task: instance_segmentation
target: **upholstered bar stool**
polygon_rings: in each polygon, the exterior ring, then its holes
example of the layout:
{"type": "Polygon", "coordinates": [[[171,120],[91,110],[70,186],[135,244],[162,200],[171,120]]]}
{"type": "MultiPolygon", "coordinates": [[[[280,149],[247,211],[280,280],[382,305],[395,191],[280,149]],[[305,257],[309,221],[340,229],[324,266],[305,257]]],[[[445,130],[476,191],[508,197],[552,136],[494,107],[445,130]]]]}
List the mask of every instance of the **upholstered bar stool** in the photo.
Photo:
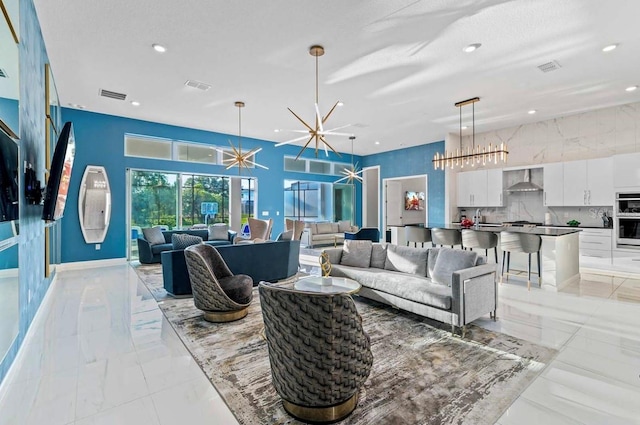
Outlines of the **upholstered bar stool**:
{"type": "Polygon", "coordinates": [[[462,246],[462,239],[460,230],[456,229],[434,228],[431,231],[431,239],[433,245],[448,246],[452,248],[456,245],[462,246]]]}
{"type": "Polygon", "coordinates": [[[468,247],[471,251],[473,248],[484,249],[485,251],[485,256],[488,256],[488,249],[494,248],[495,259],[496,265],[498,262],[498,256],[497,251],[498,237],[496,233],[469,229],[461,229],[462,244],[466,250],[468,247]]]}
{"type": "Polygon", "coordinates": [[[538,277],[539,286],[541,286],[541,258],[540,251],[542,238],[538,235],[516,232],[502,231],[500,234],[500,246],[503,253],[501,276],[501,284],[504,276],[505,258],[506,254],[507,274],[509,274],[510,252],[520,252],[528,254],[528,270],[527,287],[530,291],[531,277],[531,254],[537,253],[538,277]]]}
{"type": "Polygon", "coordinates": [[[408,247],[412,242],[416,248],[418,243],[421,243],[423,248],[425,242],[431,242],[431,233],[429,229],[419,226],[405,226],[405,240],[408,247]]]}

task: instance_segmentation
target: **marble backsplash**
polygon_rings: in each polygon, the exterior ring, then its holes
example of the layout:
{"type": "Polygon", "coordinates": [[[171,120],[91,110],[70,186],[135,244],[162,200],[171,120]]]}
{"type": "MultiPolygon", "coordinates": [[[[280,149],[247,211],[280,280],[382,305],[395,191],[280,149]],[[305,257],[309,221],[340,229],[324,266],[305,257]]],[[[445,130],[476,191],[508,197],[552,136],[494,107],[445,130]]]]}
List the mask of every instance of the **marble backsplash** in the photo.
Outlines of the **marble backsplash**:
{"type": "MultiPolygon", "coordinates": [[[[545,214],[549,212],[552,225],[564,225],[571,220],[578,220],[582,225],[599,227],[603,226],[602,215],[605,210],[610,217],[613,213],[612,206],[558,207],[545,207],[543,201],[543,191],[529,192],[509,192],[505,190],[503,194],[505,202],[505,207],[485,208],[480,208],[480,214],[486,223],[499,223],[507,221],[516,221],[523,220],[540,223],[545,223],[545,214]]],[[[504,189],[524,180],[524,170],[511,170],[503,172],[503,185],[504,189]]],[[[530,172],[530,181],[538,186],[543,187],[543,168],[532,168],[530,172]]],[[[458,216],[465,214],[469,219],[474,216],[476,209],[472,208],[458,208],[458,216]]]]}

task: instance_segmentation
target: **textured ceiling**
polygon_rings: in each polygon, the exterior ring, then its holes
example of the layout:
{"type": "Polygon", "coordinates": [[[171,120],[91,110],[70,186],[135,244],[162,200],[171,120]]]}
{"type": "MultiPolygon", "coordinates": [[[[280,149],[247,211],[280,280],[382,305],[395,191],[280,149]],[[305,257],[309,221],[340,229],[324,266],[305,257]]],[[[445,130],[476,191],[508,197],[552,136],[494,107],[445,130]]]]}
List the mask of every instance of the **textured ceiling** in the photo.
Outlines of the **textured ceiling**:
{"type": "MultiPolygon", "coordinates": [[[[34,0],[62,105],[79,104],[91,111],[233,134],[237,132],[236,100],[244,100],[243,135],[278,142],[296,137],[296,133],[277,132],[273,129],[303,129],[286,108],[290,108],[310,123],[314,118],[314,58],[308,54],[309,45],[322,44],[327,53],[319,59],[319,111],[326,112],[338,99],[345,103],[329,119],[324,128],[352,125],[342,131],[356,134],[355,154],[375,153],[442,140],[447,132],[458,132],[458,112],[454,102],[477,96],[482,100],[476,104],[476,132],[480,132],[618,104],[640,101],[640,90],[630,93],[623,89],[640,83],[640,33],[636,29],[640,0],[437,0],[347,1],[275,0],[271,1],[167,0],[34,0]],[[100,97],[99,88],[128,94],[126,102],[100,97]],[[188,78],[213,85],[209,91],[203,91],[183,86],[188,78]],[[559,70],[543,74],[536,66],[555,60],[562,66],[559,70]],[[461,50],[470,43],[482,43],[482,47],[471,54],[461,50]],[[167,46],[167,53],[159,54],[150,47],[154,42],[167,46]],[[603,54],[602,46],[619,42],[617,50],[603,54]],[[129,100],[142,102],[138,108],[131,105],[129,100]],[[536,115],[527,115],[529,109],[539,110],[536,115]]],[[[346,137],[329,138],[338,151],[349,152],[351,147],[346,137]]]]}

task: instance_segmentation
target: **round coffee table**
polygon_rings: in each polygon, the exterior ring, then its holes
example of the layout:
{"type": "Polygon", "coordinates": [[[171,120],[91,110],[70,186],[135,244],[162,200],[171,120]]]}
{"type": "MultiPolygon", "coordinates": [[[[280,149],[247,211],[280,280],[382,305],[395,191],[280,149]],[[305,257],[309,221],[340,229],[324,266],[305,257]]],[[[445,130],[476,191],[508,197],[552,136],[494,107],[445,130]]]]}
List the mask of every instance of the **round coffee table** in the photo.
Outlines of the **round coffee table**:
{"type": "Polygon", "coordinates": [[[352,294],[356,293],[360,290],[361,286],[357,281],[351,279],[339,277],[331,277],[331,285],[322,285],[322,277],[318,276],[308,276],[310,277],[305,277],[298,280],[294,283],[294,289],[302,291],[321,293],[345,293],[352,294]]]}

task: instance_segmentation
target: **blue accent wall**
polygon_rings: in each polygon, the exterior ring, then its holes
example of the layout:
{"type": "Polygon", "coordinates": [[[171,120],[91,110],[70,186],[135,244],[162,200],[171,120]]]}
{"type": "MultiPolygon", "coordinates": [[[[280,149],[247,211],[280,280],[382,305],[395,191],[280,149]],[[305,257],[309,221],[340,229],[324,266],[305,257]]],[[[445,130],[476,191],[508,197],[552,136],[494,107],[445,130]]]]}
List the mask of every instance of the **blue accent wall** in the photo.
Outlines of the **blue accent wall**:
{"type": "MultiPolygon", "coordinates": [[[[63,240],[62,263],[125,257],[128,234],[126,228],[126,168],[234,176],[238,175],[237,167],[226,171],[224,166],[175,161],[129,157],[124,156],[124,138],[126,133],[224,146],[228,146],[229,140],[236,143],[236,136],[96,113],[63,107],[62,120],[73,122],[76,142],[76,153],[64,216],[61,221],[63,240]],[[105,166],[112,191],[112,210],[110,226],[100,250],[95,250],[94,244],[86,244],[82,235],[78,218],[77,205],[81,179],[87,165],[105,166]]],[[[284,156],[298,155],[300,146],[289,146],[275,147],[273,142],[243,137],[243,150],[261,146],[264,150],[257,154],[256,161],[270,169],[252,169],[250,174],[258,180],[257,218],[272,218],[274,222],[272,237],[284,230],[284,180],[292,179],[327,182],[334,182],[338,177],[332,176],[284,171],[284,156]],[[269,216],[262,216],[262,211],[267,211],[269,216]]],[[[341,158],[330,152],[328,159],[323,152],[318,155],[319,159],[350,163],[351,155],[343,154],[341,158]]],[[[361,185],[357,183],[357,213],[361,211],[361,185]]],[[[315,158],[313,150],[309,149],[301,156],[307,158],[315,158]]],[[[354,161],[361,161],[360,157],[354,157],[354,161]]],[[[243,169],[243,177],[249,176],[243,169]]],[[[360,224],[360,214],[356,222],[360,224]]]]}
{"type": "MultiPolygon", "coordinates": [[[[381,185],[383,179],[428,174],[428,218],[430,223],[444,223],[445,195],[444,191],[445,185],[445,173],[441,170],[433,170],[432,159],[435,153],[444,151],[444,141],[430,143],[414,147],[374,154],[363,157],[363,167],[379,165],[381,185]]],[[[384,212],[381,204],[379,217],[383,217],[384,212]]]]}
{"type": "MultiPolygon", "coordinates": [[[[44,182],[45,154],[45,119],[44,66],[48,59],[35,9],[32,0],[20,0],[19,5],[20,14],[19,31],[20,35],[19,58],[20,103],[19,108],[19,134],[20,164],[26,161],[32,164],[37,173],[37,178],[44,182]]],[[[20,233],[18,238],[19,250],[19,333],[14,343],[0,364],[0,380],[4,378],[17,353],[18,349],[23,342],[28,329],[51,283],[51,278],[44,278],[45,247],[44,238],[44,223],[41,219],[42,206],[26,205],[24,193],[20,193],[20,233]]],[[[20,188],[24,188],[24,174],[20,172],[20,188]]]]}

